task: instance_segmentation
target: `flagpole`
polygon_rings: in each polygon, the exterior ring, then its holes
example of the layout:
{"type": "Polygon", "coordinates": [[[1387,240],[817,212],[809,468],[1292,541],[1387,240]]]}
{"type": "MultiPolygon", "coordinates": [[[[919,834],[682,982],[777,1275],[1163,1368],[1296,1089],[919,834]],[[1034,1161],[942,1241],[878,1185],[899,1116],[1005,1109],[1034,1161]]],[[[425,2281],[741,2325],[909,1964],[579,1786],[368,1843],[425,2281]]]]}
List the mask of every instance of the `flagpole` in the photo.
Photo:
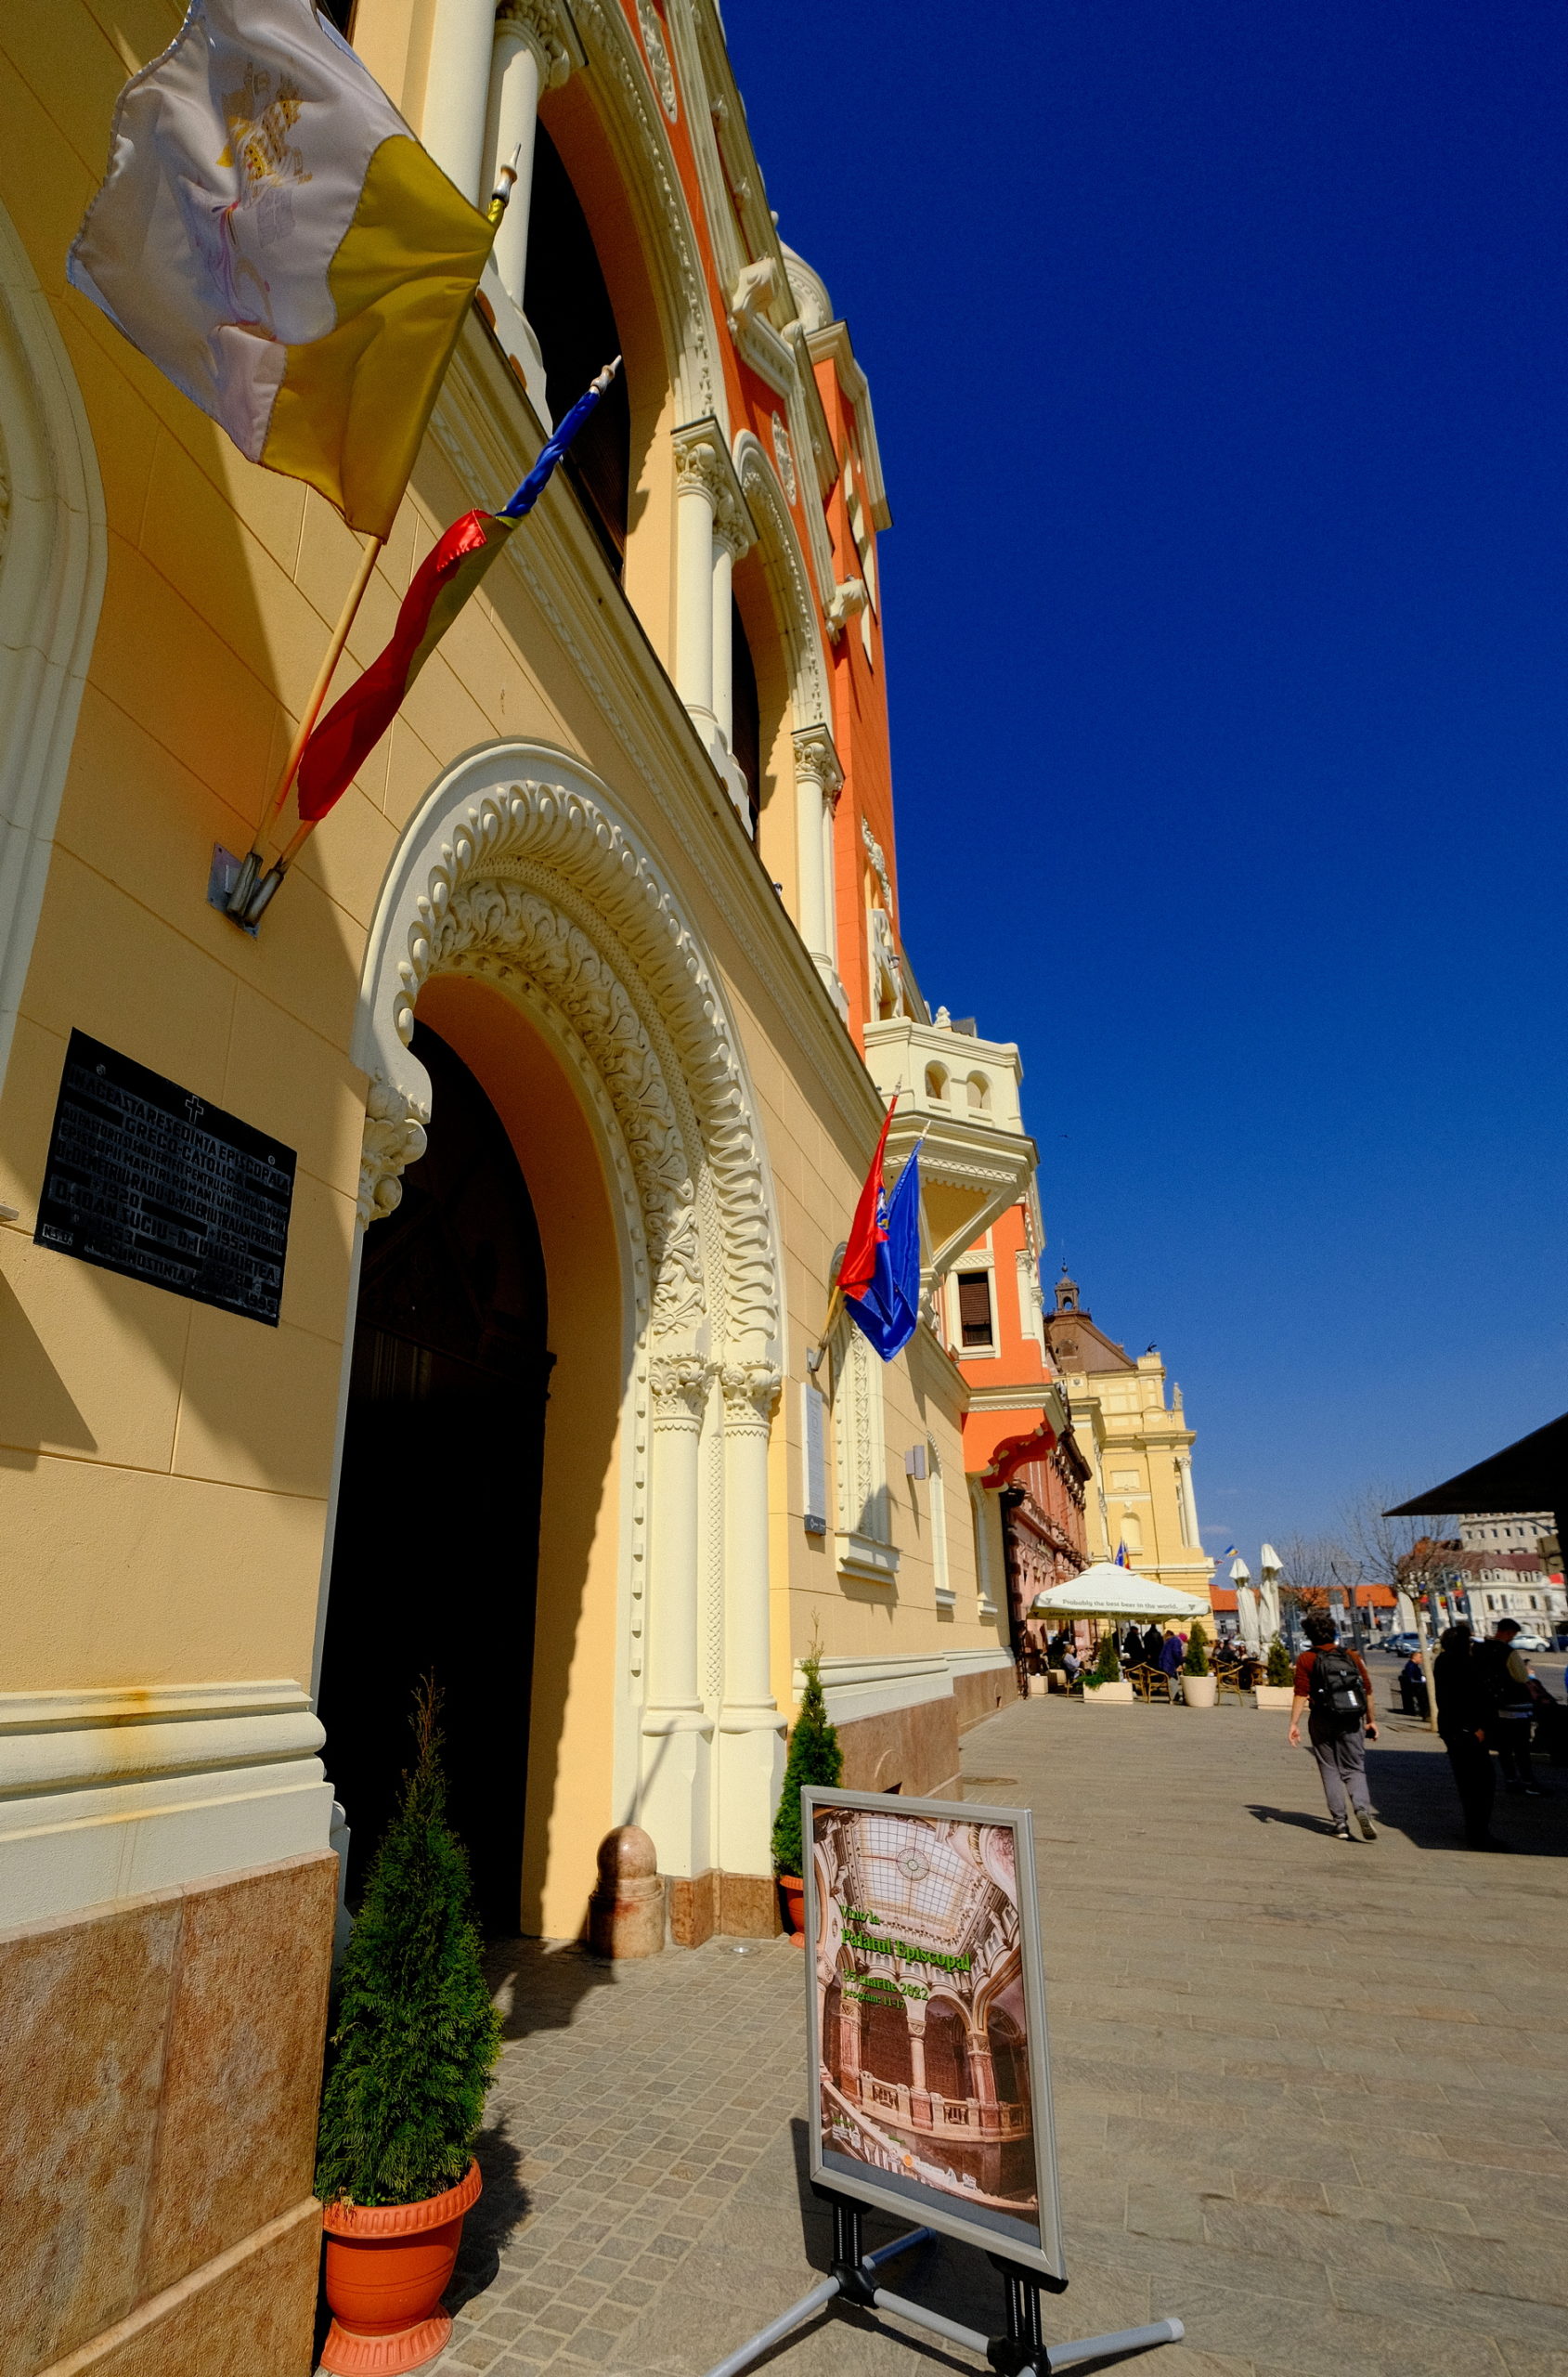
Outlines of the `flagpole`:
{"type": "MultiPolygon", "coordinates": [[[[300,829],[268,872],[269,890],[259,900],[256,895],[263,864],[263,847],[280,815],[299,769],[306,745],[319,717],[356,617],[386,540],[382,534],[369,537],[293,737],[286,762],[229,896],[227,912],[249,926],[258,919],[310,829],[308,824],[300,829]]],[[[518,177],[519,145],[510,162],[501,165],[486,212],[493,230],[499,227],[518,177]]]]}

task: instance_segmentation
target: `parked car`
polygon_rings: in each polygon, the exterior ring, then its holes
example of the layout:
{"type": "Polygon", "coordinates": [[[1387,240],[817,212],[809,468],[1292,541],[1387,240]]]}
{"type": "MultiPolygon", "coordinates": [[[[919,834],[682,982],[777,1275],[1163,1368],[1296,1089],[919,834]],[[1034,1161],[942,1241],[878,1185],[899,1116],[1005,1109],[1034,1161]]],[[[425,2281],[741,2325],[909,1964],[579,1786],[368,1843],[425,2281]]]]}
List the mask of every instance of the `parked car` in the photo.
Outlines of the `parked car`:
{"type": "Polygon", "coordinates": [[[1538,1634],[1531,1632],[1520,1632],[1513,1639],[1513,1647],[1521,1652],[1533,1653],[1546,1653],[1552,1647],[1538,1634]]]}
{"type": "Polygon", "coordinates": [[[1384,1638],[1381,1647],[1388,1653],[1403,1659],[1415,1655],[1419,1648],[1419,1638],[1414,1632],[1395,1632],[1384,1638]]]}

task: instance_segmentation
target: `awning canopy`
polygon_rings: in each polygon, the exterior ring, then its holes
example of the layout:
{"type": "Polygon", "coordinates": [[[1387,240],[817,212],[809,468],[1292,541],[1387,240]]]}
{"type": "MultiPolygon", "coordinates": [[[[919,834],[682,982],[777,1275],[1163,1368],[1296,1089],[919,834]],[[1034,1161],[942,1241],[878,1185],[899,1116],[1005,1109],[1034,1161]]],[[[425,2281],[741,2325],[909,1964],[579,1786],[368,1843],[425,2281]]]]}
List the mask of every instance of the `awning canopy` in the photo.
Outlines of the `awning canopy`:
{"type": "Polygon", "coordinates": [[[1211,1615],[1210,1603],[1181,1592],[1114,1563],[1103,1562],[1094,1565],[1076,1577],[1039,1593],[1031,1606],[1031,1614],[1038,1616],[1190,1618],[1211,1615]]]}
{"type": "Polygon", "coordinates": [[[1390,1516],[1466,1515],[1483,1512],[1551,1512],[1555,1516],[1568,1510],[1568,1415],[1564,1415],[1456,1476],[1388,1513],[1390,1516]]]}

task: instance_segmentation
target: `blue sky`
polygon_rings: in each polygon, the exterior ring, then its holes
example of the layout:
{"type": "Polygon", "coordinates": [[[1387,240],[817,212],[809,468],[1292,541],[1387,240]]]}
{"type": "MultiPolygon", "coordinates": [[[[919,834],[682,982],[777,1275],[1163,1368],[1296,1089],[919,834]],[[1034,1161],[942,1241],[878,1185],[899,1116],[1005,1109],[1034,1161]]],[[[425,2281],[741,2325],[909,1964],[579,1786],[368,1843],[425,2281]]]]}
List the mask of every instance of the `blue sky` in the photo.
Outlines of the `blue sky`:
{"type": "Polygon", "coordinates": [[[1199,1430],[1195,1475],[1209,1549],[1324,1526],[1364,1483],[1426,1486],[1568,1408],[1563,1068],[1568,734],[1568,24],[1555,0],[1045,0],[965,16],[922,0],[729,0],[727,29],[781,233],[821,270],[871,378],[895,525],[882,545],[905,933],[926,994],[1022,1046],[1054,1268],[1065,1253],[1096,1318],[1134,1351],[1160,1343],[1199,1430]]]}

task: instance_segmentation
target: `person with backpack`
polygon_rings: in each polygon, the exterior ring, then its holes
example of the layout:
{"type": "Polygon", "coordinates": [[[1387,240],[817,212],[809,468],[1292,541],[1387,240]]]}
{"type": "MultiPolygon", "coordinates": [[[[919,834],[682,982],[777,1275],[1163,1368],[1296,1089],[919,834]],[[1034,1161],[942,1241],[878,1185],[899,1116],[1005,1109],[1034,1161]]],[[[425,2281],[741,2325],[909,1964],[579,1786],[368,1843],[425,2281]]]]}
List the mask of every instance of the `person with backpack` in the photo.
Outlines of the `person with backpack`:
{"type": "Polygon", "coordinates": [[[1336,1627],[1326,1616],[1308,1616],[1303,1626],[1309,1647],[1296,1661],[1289,1740],[1298,1747],[1302,1715],[1308,1713],[1308,1737],[1318,1770],[1333,1830],[1339,1838],[1352,1840],[1351,1818],[1353,1812],[1363,1840],[1377,1838],[1366,1778],[1366,1743],[1378,1734],[1370,1676],[1358,1652],[1338,1648],[1336,1627]]]}

